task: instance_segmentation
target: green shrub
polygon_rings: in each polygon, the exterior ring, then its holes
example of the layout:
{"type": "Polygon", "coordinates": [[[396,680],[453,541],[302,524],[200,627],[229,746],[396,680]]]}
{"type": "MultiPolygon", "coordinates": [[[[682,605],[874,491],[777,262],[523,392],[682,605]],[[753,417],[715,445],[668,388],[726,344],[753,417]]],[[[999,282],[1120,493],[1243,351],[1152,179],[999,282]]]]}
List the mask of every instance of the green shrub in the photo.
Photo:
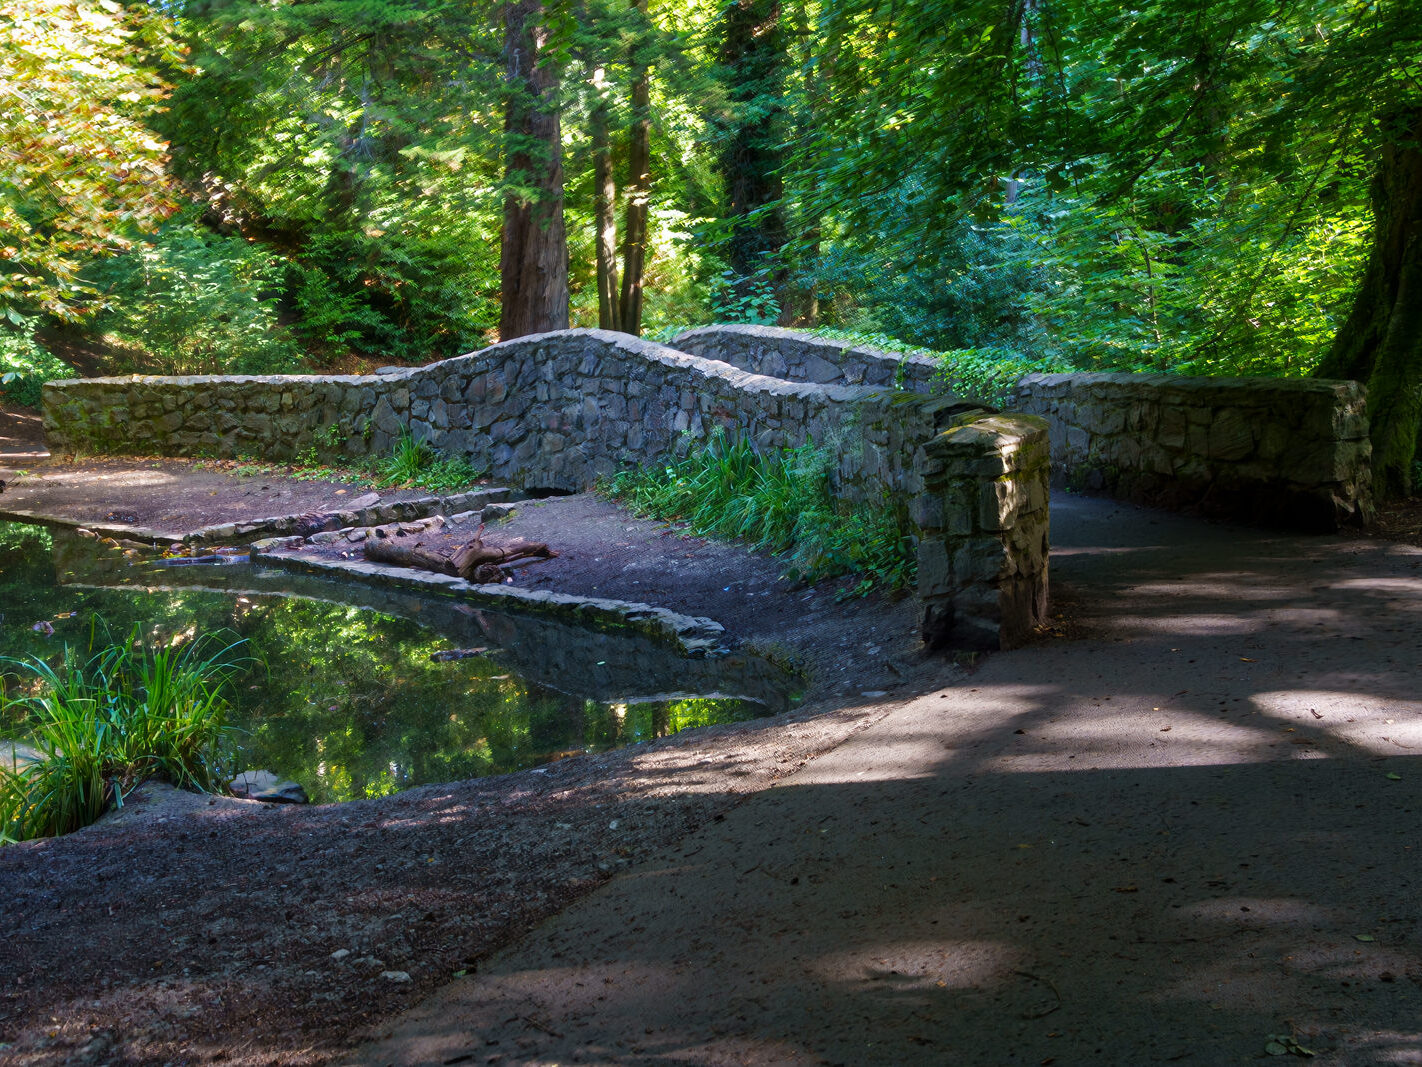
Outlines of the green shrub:
{"type": "Polygon", "coordinates": [[[407,426],[402,430],[390,456],[374,466],[373,473],[375,484],[380,487],[411,487],[439,491],[463,489],[480,480],[483,475],[465,456],[443,456],[427,442],[415,438],[407,426]]]}
{"type": "Polygon", "coordinates": [[[48,381],[76,376],[73,369],[43,348],[35,339],[35,326],[33,321],[23,321],[0,326],[0,397],[30,407],[39,407],[43,384],[48,381]]]}
{"type": "Polygon", "coordinates": [[[686,521],[695,532],[748,541],[754,548],[787,556],[787,576],[808,582],[846,575],[861,575],[861,582],[851,591],[863,594],[878,584],[899,591],[915,581],[914,545],[904,514],[887,499],[878,506],[847,508],[830,494],[831,454],[810,445],[762,456],[745,438],[733,440],[717,430],[704,445],[660,468],[621,471],[602,486],[605,493],[627,505],[637,515],[686,521]]]}
{"type": "Polygon", "coordinates": [[[173,374],[234,373],[285,373],[302,369],[301,355],[277,315],[285,263],[280,257],[242,238],[211,233],[190,223],[176,223],[130,254],[99,263],[93,269],[95,280],[106,291],[106,306],[93,325],[119,348],[128,350],[135,368],[173,374]]]}
{"type": "Polygon", "coordinates": [[[0,842],[65,834],[95,821],[112,802],[121,806],[125,795],[148,778],[160,777],[179,787],[211,792],[222,789],[231,751],[225,685],[239,666],[229,658],[236,647],[210,635],[174,647],[147,644],[136,627],[124,642],[91,649],[83,659],[66,646],[58,667],[38,658],[7,661],[30,679],[35,693],[7,701],[3,710],[23,712],[24,744],[35,750],[35,755],[18,755],[9,769],[0,764],[0,842]]]}
{"type": "Polygon", "coordinates": [[[846,329],[820,328],[810,331],[815,336],[848,341],[889,352],[920,355],[936,359],[940,364],[939,377],[959,395],[988,404],[1002,406],[1008,403],[1018,381],[1028,373],[1065,372],[1078,369],[1059,357],[1029,359],[1007,349],[987,347],[938,351],[926,350],[887,335],[846,329]]]}

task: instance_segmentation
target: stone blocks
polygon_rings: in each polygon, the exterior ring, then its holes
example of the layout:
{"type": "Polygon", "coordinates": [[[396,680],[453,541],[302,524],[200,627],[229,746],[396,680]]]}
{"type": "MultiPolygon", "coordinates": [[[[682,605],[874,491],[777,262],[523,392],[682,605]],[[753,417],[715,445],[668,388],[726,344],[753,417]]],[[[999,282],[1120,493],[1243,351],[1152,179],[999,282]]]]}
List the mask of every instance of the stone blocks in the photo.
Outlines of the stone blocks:
{"type": "Polygon", "coordinates": [[[916,451],[915,462],[923,487],[911,507],[920,527],[918,595],[924,606],[923,638],[931,647],[980,648],[1013,648],[1023,643],[1046,618],[1048,585],[1049,452],[1046,420],[1034,416],[979,414],[928,439],[916,451]]]}
{"type": "Polygon", "coordinates": [[[1076,374],[1029,374],[1018,383],[1013,409],[1042,416],[1050,427],[1053,473],[1058,482],[1155,506],[1198,511],[1227,518],[1314,531],[1327,531],[1372,520],[1370,452],[1364,388],[1356,382],[1305,379],[1205,378],[1156,374],[1076,374]]]}

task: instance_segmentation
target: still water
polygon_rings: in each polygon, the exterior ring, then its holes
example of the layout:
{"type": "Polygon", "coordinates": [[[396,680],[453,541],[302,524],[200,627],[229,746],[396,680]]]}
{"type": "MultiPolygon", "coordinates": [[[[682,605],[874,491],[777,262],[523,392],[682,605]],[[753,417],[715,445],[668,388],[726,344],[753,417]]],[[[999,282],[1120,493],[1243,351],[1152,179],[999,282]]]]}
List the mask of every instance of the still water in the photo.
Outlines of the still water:
{"type": "MultiPolygon", "coordinates": [[[[758,657],[740,654],[701,660],[686,660],[664,645],[634,635],[594,632],[560,623],[475,609],[457,601],[308,579],[248,565],[161,567],[142,554],[36,526],[0,523],[0,658],[45,658],[55,663],[65,645],[86,652],[97,624],[119,639],[137,625],[152,640],[166,643],[216,631],[243,641],[237,653],[251,661],[229,691],[242,769],[264,768],[301,783],[316,802],[385,795],[407,787],[524,769],[564,756],[635,743],[693,727],[752,718],[782,711],[792,703],[798,680],[758,657]]],[[[22,738],[21,724],[0,715],[0,736],[22,738]]],[[[14,664],[0,664],[9,684],[15,685],[14,664]]]]}

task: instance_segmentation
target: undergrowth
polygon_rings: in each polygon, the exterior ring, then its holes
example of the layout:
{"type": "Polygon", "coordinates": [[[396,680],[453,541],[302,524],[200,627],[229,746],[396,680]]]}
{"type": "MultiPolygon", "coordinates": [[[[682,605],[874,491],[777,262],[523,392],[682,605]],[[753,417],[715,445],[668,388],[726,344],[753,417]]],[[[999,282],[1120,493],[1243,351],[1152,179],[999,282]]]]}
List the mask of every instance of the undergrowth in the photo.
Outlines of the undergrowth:
{"type": "Polygon", "coordinates": [[[1001,407],[1009,404],[1019,379],[1030,373],[1068,372],[1080,369],[1059,358],[1028,359],[1008,349],[996,347],[985,347],[935,351],[908,344],[884,334],[827,328],[817,328],[810,331],[813,336],[862,344],[888,352],[921,355],[937,360],[940,368],[937,374],[955,393],[977,401],[1001,407]]]}
{"type": "Polygon", "coordinates": [[[298,455],[292,464],[240,463],[231,469],[240,476],[282,475],[301,480],[320,480],[369,483],[377,488],[414,488],[437,492],[448,492],[466,489],[484,479],[487,473],[474,465],[464,456],[442,454],[427,442],[419,440],[406,427],[401,433],[388,456],[369,459],[351,466],[332,466],[321,462],[315,448],[298,455]]]}
{"type": "Polygon", "coordinates": [[[0,697],[0,711],[22,714],[23,745],[30,749],[0,763],[0,842],[6,843],[68,833],[94,822],[112,803],[121,806],[126,795],[144,781],[158,776],[178,787],[210,792],[222,790],[233,750],[225,687],[240,665],[231,658],[240,641],[223,646],[219,637],[208,635],[174,645],[147,643],[136,626],[124,642],[97,644],[98,630],[92,631],[86,656],[66,646],[56,666],[40,658],[3,661],[16,674],[15,685],[29,693],[15,698],[0,697]]]}
{"type": "Polygon", "coordinates": [[[905,517],[887,499],[880,507],[848,506],[832,497],[830,484],[831,454],[811,445],[761,455],[746,438],[731,439],[718,430],[703,445],[661,467],[622,471],[600,485],[602,491],[642,517],[686,521],[694,532],[749,542],[754,548],[788,556],[787,577],[807,582],[849,575],[860,579],[843,591],[846,595],[863,595],[878,585],[896,591],[911,586],[916,576],[914,548],[905,517]]]}

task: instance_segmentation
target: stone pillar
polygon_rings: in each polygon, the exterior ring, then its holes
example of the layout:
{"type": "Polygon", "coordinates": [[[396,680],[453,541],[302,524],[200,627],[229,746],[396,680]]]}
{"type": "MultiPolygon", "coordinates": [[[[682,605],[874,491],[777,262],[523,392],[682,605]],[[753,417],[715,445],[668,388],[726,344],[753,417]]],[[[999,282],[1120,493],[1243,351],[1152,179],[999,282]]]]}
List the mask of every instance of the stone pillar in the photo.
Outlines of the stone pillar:
{"type": "Polygon", "coordinates": [[[1021,645],[1046,618],[1048,591],[1048,537],[1049,451],[1046,419],[1034,416],[978,414],[933,437],[916,451],[915,467],[924,487],[913,503],[912,516],[919,529],[919,597],[923,604],[923,638],[931,648],[1008,649],[1021,645]]]}

